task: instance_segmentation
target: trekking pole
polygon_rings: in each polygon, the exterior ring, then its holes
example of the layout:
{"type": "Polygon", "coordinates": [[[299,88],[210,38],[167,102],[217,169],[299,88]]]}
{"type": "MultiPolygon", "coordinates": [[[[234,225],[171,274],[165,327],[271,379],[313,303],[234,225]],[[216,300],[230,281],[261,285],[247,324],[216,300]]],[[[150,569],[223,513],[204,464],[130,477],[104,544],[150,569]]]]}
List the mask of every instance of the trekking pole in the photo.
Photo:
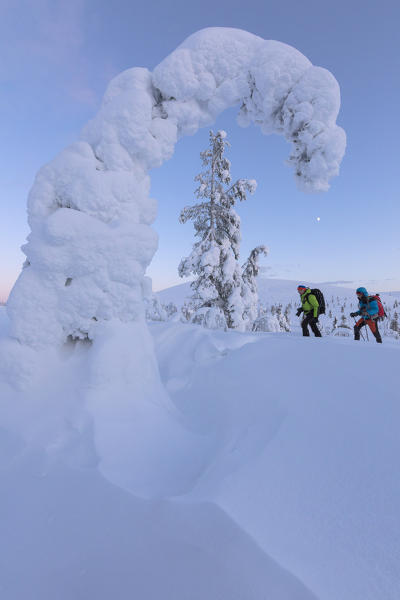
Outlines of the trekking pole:
{"type": "Polygon", "coordinates": [[[366,332],[366,336],[368,343],[369,341],[368,330],[369,326],[367,320],[365,322],[366,332]]]}

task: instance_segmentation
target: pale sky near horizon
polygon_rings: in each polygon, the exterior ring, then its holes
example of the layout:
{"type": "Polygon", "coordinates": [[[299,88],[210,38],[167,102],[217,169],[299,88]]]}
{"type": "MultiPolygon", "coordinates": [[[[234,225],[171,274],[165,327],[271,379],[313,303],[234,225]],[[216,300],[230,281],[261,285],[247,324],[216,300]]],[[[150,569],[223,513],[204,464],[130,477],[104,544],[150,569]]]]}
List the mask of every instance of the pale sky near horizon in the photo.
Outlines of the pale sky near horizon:
{"type": "MultiPolygon", "coordinates": [[[[17,0],[0,2],[0,110],[2,138],[0,226],[0,299],[5,298],[19,273],[24,257],[20,248],[29,232],[26,220],[26,199],[37,170],[78,137],[82,126],[96,113],[108,81],[127,67],[142,66],[152,69],[190,34],[207,26],[239,27],[267,39],[275,39],[296,47],[314,63],[330,70],[340,83],[343,104],[337,121],[346,131],[348,145],[339,177],[333,179],[328,193],[309,195],[297,191],[291,171],[284,163],[291,147],[280,136],[263,136],[257,128],[240,129],[235,122],[235,108],[222,114],[213,128],[226,130],[232,146],[228,154],[233,176],[257,179],[258,191],[237,209],[242,219],[242,261],[253,246],[263,243],[270,247],[270,256],[262,262],[269,276],[306,282],[337,281],[349,286],[363,284],[372,291],[400,290],[400,208],[398,188],[398,155],[400,71],[399,35],[400,7],[394,0],[321,2],[316,0],[289,0],[279,4],[262,0],[203,1],[197,4],[182,0],[135,2],[127,0],[17,0]]],[[[174,157],[152,174],[152,194],[159,202],[159,213],[153,228],[159,233],[159,249],[149,269],[156,290],[180,282],[176,269],[181,258],[189,253],[194,239],[192,226],[178,224],[180,208],[194,201],[195,176],[201,169],[199,154],[208,144],[208,129],[178,143],[174,157]]]]}

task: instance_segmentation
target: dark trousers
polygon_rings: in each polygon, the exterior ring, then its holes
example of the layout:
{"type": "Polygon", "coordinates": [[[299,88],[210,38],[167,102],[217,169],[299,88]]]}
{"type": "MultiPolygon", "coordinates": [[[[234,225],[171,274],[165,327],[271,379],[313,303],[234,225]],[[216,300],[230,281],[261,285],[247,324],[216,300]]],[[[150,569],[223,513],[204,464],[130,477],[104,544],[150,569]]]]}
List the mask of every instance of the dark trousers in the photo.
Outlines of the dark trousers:
{"type": "Polygon", "coordinates": [[[376,320],[372,319],[366,320],[362,318],[357,321],[354,327],[354,340],[360,340],[360,329],[368,324],[369,327],[375,338],[378,343],[382,343],[382,339],[378,328],[378,324],[376,320]]]}
{"type": "Polygon", "coordinates": [[[310,334],[309,335],[308,325],[310,325],[311,329],[316,337],[322,337],[317,325],[317,323],[313,318],[313,314],[311,313],[307,313],[309,314],[306,314],[301,323],[302,330],[303,334],[303,336],[309,336],[310,334]]]}

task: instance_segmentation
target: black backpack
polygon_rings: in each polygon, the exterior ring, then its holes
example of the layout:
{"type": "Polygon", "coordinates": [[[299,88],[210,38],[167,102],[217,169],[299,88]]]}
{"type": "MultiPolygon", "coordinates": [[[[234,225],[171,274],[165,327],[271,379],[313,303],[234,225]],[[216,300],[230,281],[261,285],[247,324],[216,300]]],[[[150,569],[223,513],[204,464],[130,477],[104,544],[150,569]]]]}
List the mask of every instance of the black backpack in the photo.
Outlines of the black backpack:
{"type": "Polygon", "coordinates": [[[317,288],[313,288],[315,289],[311,289],[309,294],[306,295],[307,300],[310,293],[314,295],[316,298],[319,305],[318,311],[318,315],[325,314],[326,304],[325,306],[325,301],[322,291],[317,288]]]}

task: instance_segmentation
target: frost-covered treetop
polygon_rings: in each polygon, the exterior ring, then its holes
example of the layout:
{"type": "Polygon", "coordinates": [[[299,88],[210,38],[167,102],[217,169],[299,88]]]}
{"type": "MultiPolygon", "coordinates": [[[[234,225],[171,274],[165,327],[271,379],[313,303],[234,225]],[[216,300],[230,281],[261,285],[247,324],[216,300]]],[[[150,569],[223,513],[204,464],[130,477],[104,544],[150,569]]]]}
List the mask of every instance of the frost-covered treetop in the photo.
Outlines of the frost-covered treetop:
{"type": "Polygon", "coordinates": [[[313,66],[308,59],[295,49],[280,42],[265,40],[241,30],[226,28],[209,28],[193,34],[151,72],[145,68],[132,68],[120,74],[109,85],[98,113],[86,126],[79,141],[68,147],[39,171],[28,199],[28,216],[31,232],[24,248],[27,260],[8,302],[12,335],[24,343],[35,345],[62,343],[68,336],[94,339],[99,323],[117,319],[124,322],[144,322],[143,287],[144,275],[157,247],[157,237],[150,227],[156,216],[156,202],[149,197],[150,183],[148,171],[171,157],[178,138],[213,123],[218,115],[228,107],[239,105],[238,123],[243,126],[253,122],[259,125],[264,133],[280,133],[293,144],[289,162],[293,166],[298,187],[306,191],[326,190],[331,177],[337,174],[345,147],[345,133],[335,124],[340,102],[339,87],[334,77],[325,69],[313,66]]]}

